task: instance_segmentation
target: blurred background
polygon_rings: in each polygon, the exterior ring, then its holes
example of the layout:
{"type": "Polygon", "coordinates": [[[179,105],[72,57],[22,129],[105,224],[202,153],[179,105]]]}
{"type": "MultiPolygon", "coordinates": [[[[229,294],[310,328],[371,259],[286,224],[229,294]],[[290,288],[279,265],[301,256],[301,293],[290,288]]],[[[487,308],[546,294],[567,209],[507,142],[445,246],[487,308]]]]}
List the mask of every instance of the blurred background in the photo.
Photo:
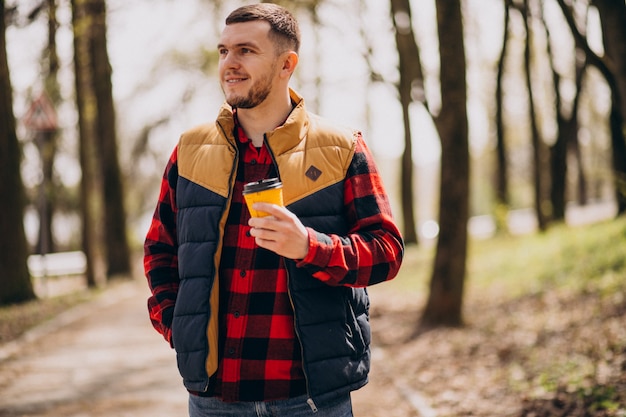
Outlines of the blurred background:
{"type": "MultiPolygon", "coordinates": [[[[543,232],[555,224],[572,224],[619,216],[626,210],[624,124],[626,109],[625,3],[620,0],[468,0],[458,1],[410,0],[370,1],[360,0],[283,1],[300,19],[303,35],[300,63],[291,85],[304,96],[309,110],[361,130],[376,158],[408,245],[437,245],[433,279],[452,280],[462,290],[468,237],[487,238],[502,233],[543,232]]],[[[7,257],[23,260],[0,290],[0,303],[33,298],[26,282],[33,273],[49,274],[55,260],[86,273],[87,286],[104,285],[108,279],[130,274],[156,204],[161,174],[181,132],[194,125],[212,122],[223,99],[216,76],[216,44],[225,16],[243,1],[189,0],[183,3],[166,0],[7,0],[3,2],[6,62],[3,97],[8,106],[3,117],[6,147],[2,155],[2,177],[11,178],[2,198],[9,207],[1,235],[7,257]],[[22,217],[26,244],[15,245],[22,217]],[[67,257],[42,256],[58,253],[67,257]]]]}
{"type": "MultiPolygon", "coordinates": [[[[299,64],[291,86],[305,97],[306,109],[361,131],[376,160],[407,246],[403,266],[394,282],[371,288],[375,373],[369,388],[354,397],[355,409],[368,416],[626,416],[626,104],[626,1],[620,0],[276,0],[291,9],[300,21],[303,36],[299,64]]],[[[13,377],[27,372],[21,361],[3,361],[2,350],[32,327],[78,304],[85,304],[100,342],[99,366],[84,366],[85,371],[119,370],[119,341],[133,334],[132,345],[139,357],[118,374],[151,376],[155,360],[168,374],[156,379],[177,383],[172,358],[149,359],[157,350],[145,310],[141,247],[158,198],[161,175],[181,133],[194,125],[213,122],[223,98],[217,78],[217,42],[227,13],[250,0],[0,0],[0,203],[0,387],[6,403],[24,393],[26,409],[37,399],[29,379],[13,377]],[[87,304],[109,289],[114,321],[102,321],[98,304],[87,304]]],[[[68,324],[57,343],[72,375],[83,353],[68,324]]],[[[63,394],[50,375],[29,374],[57,397],[63,394]]],[[[173,390],[169,386],[160,391],[150,383],[143,388],[148,399],[173,390]]],[[[87,396],[65,400],[83,413],[87,396]]],[[[134,390],[119,386],[144,407],[150,403],[134,390]]],[[[173,413],[177,415],[185,398],[177,394],[173,413]]],[[[120,394],[115,391],[101,400],[108,404],[120,394]]],[[[49,415],[71,415],[52,407],[49,415]]]]}

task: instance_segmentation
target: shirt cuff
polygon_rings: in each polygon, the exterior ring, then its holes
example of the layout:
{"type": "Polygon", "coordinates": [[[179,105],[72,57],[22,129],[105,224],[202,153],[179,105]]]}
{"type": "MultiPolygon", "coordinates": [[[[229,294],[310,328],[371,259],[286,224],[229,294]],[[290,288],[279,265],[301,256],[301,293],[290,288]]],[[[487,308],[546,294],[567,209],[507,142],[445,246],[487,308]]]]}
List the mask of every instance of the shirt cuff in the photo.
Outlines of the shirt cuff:
{"type": "Polygon", "coordinates": [[[307,254],[303,259],[299,260],[296,264],[297,267],[302,267],[314,265],[315,266],[324,266],[328,263],[320,263],[321,259],[319,258],[323,257],[323,252],[317,232],[310,228],[307,228],[309,244],[309,248],[307,254]]]}

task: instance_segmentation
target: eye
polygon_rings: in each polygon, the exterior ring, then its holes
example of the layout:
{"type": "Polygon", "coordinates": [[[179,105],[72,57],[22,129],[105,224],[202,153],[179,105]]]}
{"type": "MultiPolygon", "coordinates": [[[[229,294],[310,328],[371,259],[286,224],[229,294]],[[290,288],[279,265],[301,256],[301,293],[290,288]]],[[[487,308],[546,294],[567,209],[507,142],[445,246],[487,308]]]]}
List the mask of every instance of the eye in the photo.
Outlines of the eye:
{"type": "Polygon", "coordinates": [[[221,56],[223,56],[227,54],[228,52],[229,51],[225,48],[219,48],[218,50],[218,54],[221,56]]]}
{"type": "Polygon", "coordinates": [[[248,48],[241,48],[241,54],[247,54],[252,53],[252,50],[248,48]]]}

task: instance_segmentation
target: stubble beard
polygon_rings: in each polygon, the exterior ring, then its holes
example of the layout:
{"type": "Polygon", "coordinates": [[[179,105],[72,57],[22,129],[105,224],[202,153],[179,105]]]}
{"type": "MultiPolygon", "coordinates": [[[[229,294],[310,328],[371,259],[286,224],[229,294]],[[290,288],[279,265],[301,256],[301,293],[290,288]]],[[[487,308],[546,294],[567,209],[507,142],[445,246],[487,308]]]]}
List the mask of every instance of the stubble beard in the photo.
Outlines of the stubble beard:
{"type": "Polygon", "coordinates": [[[249,109],[253,108],[263,103],[270,93],[272,87],[271,76],[266,76],[253,85],[246,96],[238,96],[227,98],[227,102],[232,108],[249,109]]]}

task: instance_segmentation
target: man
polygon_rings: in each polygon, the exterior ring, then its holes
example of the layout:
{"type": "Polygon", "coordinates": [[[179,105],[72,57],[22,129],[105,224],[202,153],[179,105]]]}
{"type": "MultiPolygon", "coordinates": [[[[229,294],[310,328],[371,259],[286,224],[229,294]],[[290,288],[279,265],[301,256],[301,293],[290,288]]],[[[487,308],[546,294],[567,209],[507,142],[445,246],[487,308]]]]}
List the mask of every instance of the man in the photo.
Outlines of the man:
{"type": "Polygon", "coordinates": [[[229,14],[219,42],[219,78],[226,99],[216,121],[184,132],[166,167],[156,211],[145,242],[145,271],[152,293],[148,303],[152,323],[177,352],[178,366],[189,394],[189,416],[352,416],[350,392],[366,384],[370,359],[369,301],[364,287],[391,279],[398,273],[404,249],[402,238],[393,220],[387,196],[371,156],[359,132],[337,127],[306,111],[303,100],[287,84],[297,65],[300,36],[297,22],[286,9],[266,3],[241,7],[229,14]],[[277,177],[282,180],[285,207],[259,202],[253,208],[270,215],[252,218],[241,194],[245,183],[277,177]]]}

